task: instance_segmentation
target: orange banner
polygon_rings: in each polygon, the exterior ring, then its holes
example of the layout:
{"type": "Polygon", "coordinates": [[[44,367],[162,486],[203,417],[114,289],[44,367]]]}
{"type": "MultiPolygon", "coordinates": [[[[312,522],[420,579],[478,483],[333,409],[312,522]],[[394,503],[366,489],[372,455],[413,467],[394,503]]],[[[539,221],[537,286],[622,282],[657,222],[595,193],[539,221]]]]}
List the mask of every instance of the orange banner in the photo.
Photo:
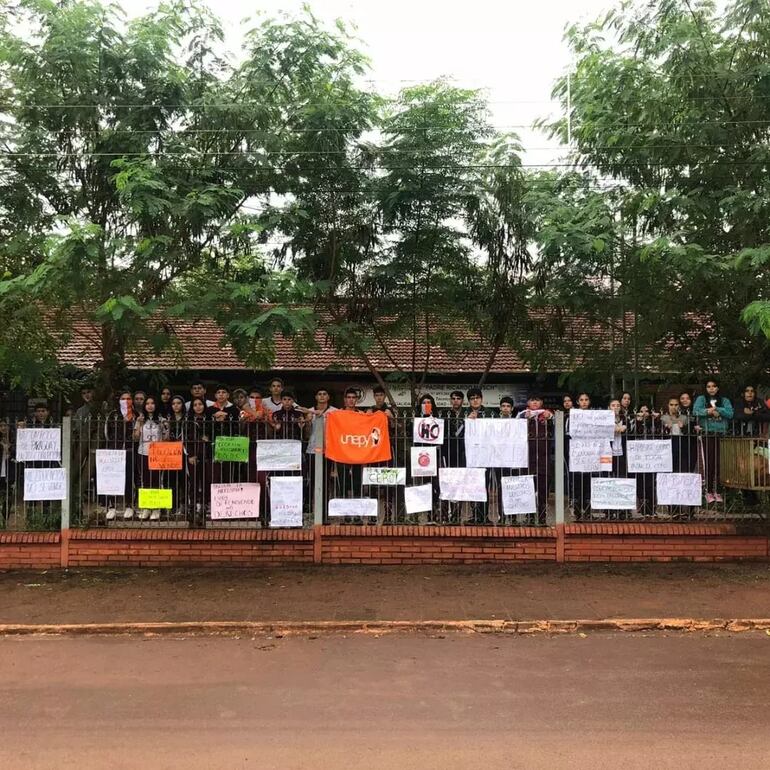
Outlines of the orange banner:
{"type": "Polygon", "coordinates": [[[325,455],[329,459],[348,464],[365,465],[391,460],[391,450],[387,415],[383,412],[368,414],[350,411],[338,410],[326,416],[326,430],[325,455]]]}
{"type": "Polygon", "coordinates": [[[183,466],[183,446],[182,442],[151,442],[149,446],[148,462],[150,470],[168,470],[172,471],[181,470],[183,466]]]}

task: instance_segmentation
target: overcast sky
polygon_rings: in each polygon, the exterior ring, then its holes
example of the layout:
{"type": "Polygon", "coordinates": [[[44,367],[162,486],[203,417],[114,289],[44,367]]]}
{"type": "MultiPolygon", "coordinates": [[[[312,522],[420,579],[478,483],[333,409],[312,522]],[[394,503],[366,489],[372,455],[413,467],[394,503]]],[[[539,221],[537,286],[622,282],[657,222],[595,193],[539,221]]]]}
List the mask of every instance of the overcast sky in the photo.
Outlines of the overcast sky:
{"type": "MultiPolygon", "coordinates": [[[[317,17],[330,21],[341,18],[356,25],[372,63],[371,77],[379,91],[393,91],[410,82],[430,80],[440,76],[452,76],[460,86],[487,88],[495,126],[519,132],[525,151],[525,163],[549,163],[559,158],[554,146],[543,134],[526,129],[535,119],[553,114],[556,106],[549,100],[553,81],[567,70],[569,63],[569,53],[562,39],[565,25],[577,21],[594,19],[613,4],[613,0],[474,0],[462,3],[443,0],[317,0],[309,4],[317,17]]],[[[237,47],[243,19],[259,11],[270,14],[298,11],[302,6],[302,0],[219,0],[209,0],[209,4],[225,22],[232,47],[237,47]]],[[[123,0],[124,6],[132,15],[156,4],[147,0],[123,0]]]]}

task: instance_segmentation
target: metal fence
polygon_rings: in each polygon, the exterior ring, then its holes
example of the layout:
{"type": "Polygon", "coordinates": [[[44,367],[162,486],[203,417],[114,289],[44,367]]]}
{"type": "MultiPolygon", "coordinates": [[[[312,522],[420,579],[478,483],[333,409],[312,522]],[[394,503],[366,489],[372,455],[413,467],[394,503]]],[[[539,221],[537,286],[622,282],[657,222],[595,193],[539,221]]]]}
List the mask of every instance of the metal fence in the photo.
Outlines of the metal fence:
{"type": "Polygon", "coordinates": [[[661,420],[630,424],[615,437],[594,470],[581,470],[578,440],[569,435],[569,423],[561,412],[549,421],[527,420],[527,449],[519,466],[484,468],[484,500],[458,501],[443,493],[441,470],[466,467],[465,419],[446,420],[444,441],[436,447],[437,471],[433,476],[418,475],[423,446],[413,441],[413,418],[400,416],[390,422],[391,461],[371,467],[334,462],[324,457],[322,417],[316,426],[292,421],[277,424],[206,420],[159,423],[155,439],[181,444],[181,468],[161,471],[151,467],[148,442],[135,437],[134,425],[119,419],[64,420],[62,424],[0,423],[0,529],[53,530],[63,527],[270,527],[274,479],[291,476],[302,479],[302,526],[336,522],[375,527],[398,524],[447,525],[542,525],[574,521],[764,520],[769,507],[770,463],[766,425],[734,422],[717,432],[692,424],[687,430],[672,432],[661,420]],[[252,516],[223,521],[212,517],[212,485],[259,485],[259,503],[252,516]],[[43,427],[61,430],[60,459],[21,459],[18,430],[43,427]],[[301,456],[295,470],[264,470],[258,459],[258,446],[279,439],[301,441],[301,456]],[[688,486],[691,499],[671,503],[662,476],[671,477],[667,471],[633,472],[639,457],[667,456],[670,441],[671,470],[688,486]],[[125,457],[125,478],[120,489],[101,495],[97,486],[97,451],[114,450],[125,457]],[[33,500],[29,488],[58,468],[67,480],[64,500],[33,500]],[[507,493],[517,476],[534,488],[534,508],[524,513],[513,513],[507,493]],[[215,448],[218,437],[242,437],[249,448],[239,460],[216,458],[215,448]],[[409,513],[407,495],[415,487],[429,486],[429,510],[409,513]],[[368,515],[338,515],[338,500],[367,501],[368,515]],[[141,490],[166,490],[171,493],[162,507],[142,506],[141,490]]]}

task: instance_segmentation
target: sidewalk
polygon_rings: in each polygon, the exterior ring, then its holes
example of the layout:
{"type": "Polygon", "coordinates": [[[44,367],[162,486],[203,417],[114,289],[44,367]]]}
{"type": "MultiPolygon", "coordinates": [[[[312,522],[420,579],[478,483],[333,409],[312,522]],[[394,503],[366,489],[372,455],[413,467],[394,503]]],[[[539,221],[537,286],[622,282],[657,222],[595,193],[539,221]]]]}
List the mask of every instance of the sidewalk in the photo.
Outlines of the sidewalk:
{"type": "Polygon", "coordinates": [[[0,623],[86,623],[175,621],[448,620],[536,620],[675,617],[710,618],[754,618],[770,616],[770,565],[545,565],[525,567],[317,567],[246,569],[112,569],[0,573],[0,623]]]}

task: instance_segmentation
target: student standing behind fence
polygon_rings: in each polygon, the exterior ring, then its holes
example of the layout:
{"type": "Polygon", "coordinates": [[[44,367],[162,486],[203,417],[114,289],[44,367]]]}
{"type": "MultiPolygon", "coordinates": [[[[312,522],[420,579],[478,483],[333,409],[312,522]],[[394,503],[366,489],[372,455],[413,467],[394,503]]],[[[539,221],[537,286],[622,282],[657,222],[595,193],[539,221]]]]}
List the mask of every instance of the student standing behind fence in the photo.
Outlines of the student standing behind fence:
{"type": "Polygon", "coordinates": [[[187,493],[188,489],[187,478],[187,463],[184,454],[184,442],[186,438],[186,431],[188,422],[185,407],[185,402],[182,396],[176,395],[169,400],[168,435],[168,441],[183,442],[183,462],[181,470],[171,471],[166,471],[166,487],[172,489],[174,509],[178,516],[189,516],[187,493]]]}
{"type": "MultiPolygon", "coordinates": [[[[123,501],[123,518],[128,521],[134,517],[134,509],[132,505],[133,487],[135,475],[135,457],[133,437],[134,419],[132,394],[129,390],[125,390],[119,395],[117,408],[107,414],[104,429],[104,436],[107,449],[124,450],[125,454],[125,489],[123,501]]],[[[107,497],[106,501],[107,511],[106,517],[109,522],[117,517],[118,499],[114,497],[107,497]]]]}
{"type": "Polygon", "coordinates": [[[725,397],[720,394],[719,383],[711,377],[706,383],[705,387],[706,393],[697,397],[694,407],[694,413],[699,419],[703,433],[704,461],[706,480],[707,503],[722,502],[722,497],[718,490],[720,471],[719,444],[721,439],[726,433],[734,414],[731,402],[725,397]]]}
{"type": "Polygon", "coordinates": [[[14,450],[9,421],[5,418],[0,418],[0,521],[6,526],[11,506],[11,493],[14,477],[15,465],[14,450]]]}
{"type": "MultiPolygon", "coordinates": [[[[362,466],[354,464],[348,464],[336,462],[330,474],[336,479],[336,497],[358,498],[362,496],[362,466]]],[[[343,410],[357,412],[358,391],[354,388],[347,388],[344,393],[344,398],[343,410]]]]}
{"type": "MultiPolygon", "coordinates": [[[[157,413],[157,402],[153,396],[147,396],[144,403],[144,413],[137,417],[134,426],[133,437],[137,444],[137,489],[161,489],[161,472],[149,469],[149,447],[151,443],[166,440],[167,436],[167,422],[161,419],[157,413]]],[[[140,520],[147,520],[158,521],[162,517],[159,509],[148,510],[140,508],[139,515],[140,520]]]]}
{"type": "Polygon", "coordinates": [[[749,384],[744,387],[742,398],[736,400],[734,411],[734,419],[736,420],[739,434],[743,436],[760,436],[765,432],[764,428],[770,419],[770,411],[764,403],[757,396],[755,386],[749,384]]]}
{"type": "Polygon", "coordinates": [[[549,456],[549,447],[552,430],[553,412],[544,408],[544,401],[541,393],[531,393],[528,398],[526,409],[519,413],[518,418],[527,420],[528,432],[528,472],[534,476],[536,493],[537,513],[530,519],[530,523],[542,526],[546,524],[548,499],[549,476],[548,472],[549,456]]]}
{"type": "MultiPolygon", "coordinates": [[[[589,516],[590,508],[591,472],[574,472],[570,471],[569,475],[570,483],[570,498],[572,503],[575,520],[579,521],[589,516]]],[[[577,402],[577,408],[580,410],[587,410],[591,408],[591,400],[590,395],[586,392],[579,392],[577,402]]]]}
{"type": "Polygon", "coordinates": [[[188,500],[194,501],[195,521],[199,525],[203,523],[203,515],[209,508],[212,459],[213,433],[205,398],[193,397],[190,402],[191,406],[188,412],[188,423],[186,431],[185,448],[188,469],[188,500]]]}

